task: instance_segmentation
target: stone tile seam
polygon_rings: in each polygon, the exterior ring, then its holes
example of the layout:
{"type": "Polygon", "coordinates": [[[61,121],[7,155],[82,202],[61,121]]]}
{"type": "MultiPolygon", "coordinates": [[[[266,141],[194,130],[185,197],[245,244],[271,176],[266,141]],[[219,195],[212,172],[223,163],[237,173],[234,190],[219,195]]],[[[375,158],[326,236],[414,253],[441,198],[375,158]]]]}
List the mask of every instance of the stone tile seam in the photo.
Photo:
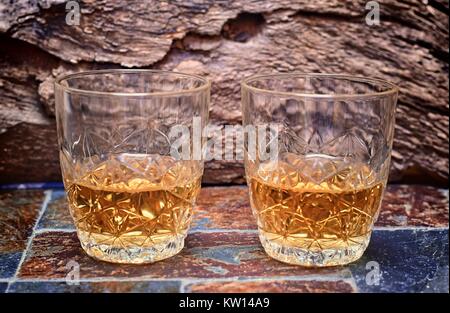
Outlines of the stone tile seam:
{"type": "Polygon", "coordinates": [[[283,281],[306,282],[333,282],[342,281],[350,284],[353,290],[357,293],[356,282],[352,277],[342,277],[338,275],[332,275],[328,276],[324,275],[320,275],[314,274],[316,275],[294,276],[281,276],[259,277],[240,277],[214,278],[215,279],[207,278],[200,278],[180,279],[181,283],[180,289],[180,293],[186,293],[186,286],[190,284],[203,283],[214,283],[237,282],[260,282],[283,281]]]}

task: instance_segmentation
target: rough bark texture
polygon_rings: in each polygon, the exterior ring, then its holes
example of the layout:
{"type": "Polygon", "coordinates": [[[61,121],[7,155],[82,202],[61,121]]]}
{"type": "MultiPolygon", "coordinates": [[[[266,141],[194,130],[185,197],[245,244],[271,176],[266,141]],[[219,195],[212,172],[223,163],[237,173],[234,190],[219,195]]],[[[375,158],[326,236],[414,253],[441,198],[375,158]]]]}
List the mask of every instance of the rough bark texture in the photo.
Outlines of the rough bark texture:
{"type": "MultiPolygon", "coordinates": [[[[379,1],[381,25],[366,25],[366,1],[287,1],[211,1],[80,1],[81,17],[79,26],[66,25],[65,1],[54,0],[9,2],[2,0],[0,4],[0,149],[0,182],[60,180],[54,120],[53,80],[59,73],[97,68],[133,67],[171,69],[205,75],[213,81],[211,115],[212,123],[240,123],[240,81],[243,77],[262,72],[288,71],[345,73],[383,78],[398,84],[401,90],[399,100],[391,176],[393,182],[417,182],[446,186],[448,177],[449,120],[448,115],[448,1],[424,1],[402,0],[379,1]]],[[[227,162],[212,162],[207,165],[204,181],[208,183],[243,183],[242,164],[227,162]]]]}

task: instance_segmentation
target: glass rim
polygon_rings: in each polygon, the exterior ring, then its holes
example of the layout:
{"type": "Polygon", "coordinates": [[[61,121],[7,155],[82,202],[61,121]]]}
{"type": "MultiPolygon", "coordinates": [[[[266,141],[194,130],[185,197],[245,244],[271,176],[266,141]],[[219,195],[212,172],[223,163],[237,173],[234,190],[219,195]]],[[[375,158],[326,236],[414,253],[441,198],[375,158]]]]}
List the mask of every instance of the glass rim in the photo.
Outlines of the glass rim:
{"type": "Polygon", "coordinates": [[[166,70],[144,69],[101,69],[99,70],[93,70],[83,71],[67,74],[62,74],[56,77],[54,84],[62,89],[66,92],[88,95],[105,96],[130,97],[163,96],[173,96],[183,94],[189,94],[204,91],[209,89],[212,83],[207,79],[198,75],[166,70]],[[201,86],[183,90],[169,91],[145,92],[112,92],[100,91],[76,88],[63,85],[63,82],[70,79],[105,74],[118,74],[116,73],[127,74],[150,73],[174,75],[180,77],[194,78],[199,80],[203,83],[201,86]]]}
{"type": "Polygon", "coordinates": [[[398,93],[399,87],[393,83],[382,79],[371,77],[356,76],[344,74],[319,73],[290,72],[292,73],[283,73],[261,74],[250,76],[242,80],[241,85],[242,88],[261,93],[276,95],[300,97],[307,98],[338,99],[378,97],[390,95],[398,93]],[[286,91],[280,91],[255,87],[249,85],[250,82],[266,78],[284,78],[287,77],[299,77],[333,78],[337,80],[346,80],[352,82],[361,82],[382,84],[390,88],[384,91],[374,92],[345,94],[331,93],[325,93],[321,94],[317,93],[292,92],[286,91]]]}

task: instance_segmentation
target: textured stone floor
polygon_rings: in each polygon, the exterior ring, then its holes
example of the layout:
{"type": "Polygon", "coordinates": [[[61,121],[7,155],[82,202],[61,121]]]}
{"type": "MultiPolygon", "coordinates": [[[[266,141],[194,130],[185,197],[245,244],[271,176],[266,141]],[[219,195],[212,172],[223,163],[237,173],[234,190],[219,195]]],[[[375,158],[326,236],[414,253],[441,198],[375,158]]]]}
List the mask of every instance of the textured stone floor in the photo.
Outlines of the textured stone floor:
{"type": "Polygon", "coordinates": [[[310,269],[284,264],[269,258],[262,249],[257,236],[255,221],[251,213],[246,187],[207,187],[202,189],[191,231],[187,238],[185,249],[175,257],[149,265],[116,265],[93,260],[83,252],[78,241],[66,204],[62,189],[0,191],[0,292],[445,292],[449,292],[448,241],[448,190],[419,186],[391,185],[387,190],[378,222],[367,251],[360,260],[347,266],[321,269],[310,269]],[[72,279],[79,271],[79,279],[74,283],[72,279]]]}

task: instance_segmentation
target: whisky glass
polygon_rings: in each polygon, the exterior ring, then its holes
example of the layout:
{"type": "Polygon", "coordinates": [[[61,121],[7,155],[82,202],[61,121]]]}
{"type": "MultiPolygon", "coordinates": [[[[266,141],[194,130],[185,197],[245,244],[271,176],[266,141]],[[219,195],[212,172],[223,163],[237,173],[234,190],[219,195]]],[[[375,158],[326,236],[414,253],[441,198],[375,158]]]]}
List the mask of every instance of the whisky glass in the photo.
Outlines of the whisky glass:
{"type": "Polygon", "coordinates": [[[247,135],[244,142],[246,176],[252,209],[257,221],[260,240],[267,254],[273,258],[283,262],[305,266],[331,266],[347,264],[360,258],[368,245],[373,227],[378,215],[388,176],[394,129],[394,116],[398,90],[396,86],[383,80],[339,75],[290,73],[286,74],[262,75],[247,78],[242,83],[242,102],[243,124],[246,130],[249,126],[276,125],[275,132],[256,132],[257,148],[253,154],[249,152],[255,138],[247,135]],[[268,153],[269,142],[275,148],[268,153]]]}
{"type": "Polygon", "coordinates": [[[194,140],[193,132],[196,120],[199,132],[208,122],[208,111],[210,92],[210,84],[205,78],[176,72],[149,70],[97,70],[63,76],[55,81],[56,114],[61,168],[69,206],[81,245],[88,255],[100,260],[117,263],[150,263],[173,256],[181,250],[191,221],[193,207],[200,189],[203,170],[203,161],[201,157],[194,157],[194,149],[187,149],[183,159],[174,144],[181,141],[189,148],[194,140]],[[188,132],[182,137],[172,136],[171,130],[181,126],[188,132]]]}

